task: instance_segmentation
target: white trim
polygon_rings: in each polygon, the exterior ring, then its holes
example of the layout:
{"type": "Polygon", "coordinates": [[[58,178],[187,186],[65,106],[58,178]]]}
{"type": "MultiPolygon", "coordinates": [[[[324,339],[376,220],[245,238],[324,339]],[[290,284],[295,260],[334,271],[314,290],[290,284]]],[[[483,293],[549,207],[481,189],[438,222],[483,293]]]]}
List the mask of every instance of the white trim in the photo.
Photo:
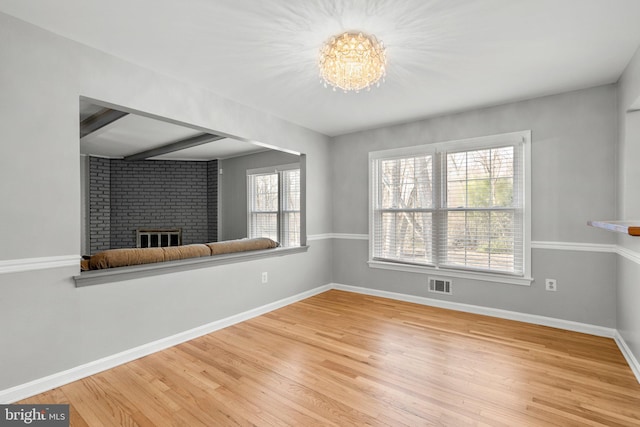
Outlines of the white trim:
{"type": "Polygon", "coordinates": [[[362,240],[366,241],[369,240],[369,236],[366,234],[356,234],[338,233],[333,234],[333,235],[335,239],[357,240],[362,240]]]}
{"type": "Polygon", "coordinates": [[[457,270],[434,267],[400,263],[379,261],[367,261],[369,267],[387,270],[401,271],[424,274],[435,274],[444,277],[453,277],[515,285],[524,286],[530,286],[534,279],[530,277],[523,277],[504,275],[491,273],[457,270]]]}
{"type": "Polygon", "coordinates": [[[610,338],[614,338],[617,331],[612,328],[560,319],[506,310],[447,301],[392,292],[339,284],[333,283],[331,288],[345,291],[386,298],[429,306],[494,317],[556,328],[610,338]]]}
{"type": "Polygon", "coordinates": [[[290,297],[286,298],[189,330],[100,359],[20,385],[0,391],[0,404],[12,403],[92,375],[190,340],[261,315],[285,306],[333,289],[415,303],[425,305],[541,325],[610,338],[614,339],[639,382],[640,382],[640,365],[618,331],[610,328],[542,316],[428,298],[334,283],[330,283],[290,297]]]}
{"type": "Polygon", "coordinates": [[[64,256],[43,257],[33,258],[27,258],[11,260],[0,260],[0,274],[46,269],[74,266],[78,267],[79,272],[81,256],[77,255],[66,255],[64,256]]]}
{"type": "Polygon", "coordinates": [[[122,159],[125,157],[121,156],[112,156],[93,154],[81,154],[81,156],[91,157],[107,159],[122,159]]]}
{"type": "Polygon", "coordinates": [[[277,173],[281,171],[300,169],[300,162],[296,163],[292,163],[281,165],[271,166],[252,169],[246,169],[246,175],[261,175],[277,173]]]}
{"type": "Polygon", "coordinates": [[[620,350],[627,362],[638,382],[640,383],[640,363],[635,357],[622,336],[619,331],[615,331],[614,339],[620,350]]]}
{"type": "MultiPolygon", "coordinates": [[[[444,257],[446,249],[438,241],[447,230],[438,230],[442,224],[436,217],[448,210],[442,193],[445,189],[445,183],[439,182],[447,176],[445,164],[447,153],[512,146],[513,148],[514,160],[513,181],[513,197],[519,196],[510,207],[516,212],[522,211],[522,225],[513,231],[517,236],[521,235],[522,240],[514,254],[514,266],[519,265],[518,254],[522,254],[521,268],[517,267],[519,271],[529,283],[518,279],[517,285],[530,285],[532,272],[531,257],[531,130],[514,132],[433,143],[411,147],[398,148],[369,152],[368,176],[369,183],[368,187],[369,255],[369,265],[374,267],[377,243],[374,241],[377,235],[375,231],[376,224],[380,219],[379,215],[381,192],[380,161],[418,156],[431,156],[433,169],[431,173],[433,183],[432,206],[419,211],[430,212],[434,215],[432,229],[434,242],[433,246],[434,256],[433,264],[439,265],[442,261],[437,257],[444,257]]],[[[486,280],[496,281],[490,278],[486,280]]]]}
{"type": "Polygon", "coordinates": [[[616,253],[621,256],[627,259],[628,260],[638,264],[640,264],[640,253],[634,251],[622,246],[617,246],[616,249],[616,253]]]}
{"type": "Polygon", "coordinates": [[[573,251],[595,252],[614,253],[616,252],[616,245],[614,244],[581,243],[573,242],[538,241],[532,241],[530,246],[534,249],[560,250],[573,251]]]}
{"type": "Polygon", "coordinates": [[[299,301],[313,296],[331,289],[331,285],[324,285],[308,291],[286,298],[198,327],[155,341],[100,359],[20,385],[0,391],[0,403],[4,404],[18,401],[103,371],[193,339],[250,319],[299,301]]]}
{"type": "Polygon", "coordinates": [[[311,241],[315,240],[332,239],[358,240],[369,240],[369,236],[366,234],[359,234],[337,233],[324,233],[326,234],[309,235],[307,239],[311,241]]]}
{"type": "MultiPolygon", "coordinates": [[[[524,170],[524,182],[520,183],[524,195],[523,206],[524,213],[523,220],[523,236],[524,240],[523,257],[523,274],[525,279],[531,279],[528,285],[533,281],[532,277],[532,189],[531,191],[532,176],[531,149],[532,133],[531,129],[526,131],[517,132],[513,135],[519,135],[523,142],[520,153],[522,163],[524,170]]],[[[519,151],[514,150],[514,155],[519,151]]]]}
{"type": "Polygon", "coordinates": [[[314,241],[321,240],[332,239],[333,237],[334,236],[330,233],[323,233],[325,234],[308,235],[307,237],[307,241],[314,241]]]}
{"type": "Polygon", "coordinates": [[[436,151],[445,149],[450,150],[470,149],[490,147],[496,147],[520,143],[526,143],[530,142],[531,136],[531,130],[513,132],[454,140],[434,142],[413,146],[389,149],[369,152],[369,163],[375,159],[400,157],[409,155],[426,153],[429,154],[436,151]]]}

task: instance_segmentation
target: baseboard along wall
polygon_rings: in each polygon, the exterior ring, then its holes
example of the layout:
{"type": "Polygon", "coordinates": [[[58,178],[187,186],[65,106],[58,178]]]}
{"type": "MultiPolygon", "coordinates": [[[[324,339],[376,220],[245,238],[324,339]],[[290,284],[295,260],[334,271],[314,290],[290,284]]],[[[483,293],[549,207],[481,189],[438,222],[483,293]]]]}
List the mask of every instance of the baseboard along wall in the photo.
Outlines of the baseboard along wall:
{"type": "Polygon", "coordinates": [[[424,305],[518,321],[610,338],[614,339],[639,383],[640,383],[640,364],[620,334],[616,329],[542,316],[428,298],[335,283],[331,283],[323,286],[222,319],[152,342],[98,360],[0,391],[0,404],[12,403],[109,369],[193,339],[261,315],[324,292],[333,289],[392,299],[424,305]]]}

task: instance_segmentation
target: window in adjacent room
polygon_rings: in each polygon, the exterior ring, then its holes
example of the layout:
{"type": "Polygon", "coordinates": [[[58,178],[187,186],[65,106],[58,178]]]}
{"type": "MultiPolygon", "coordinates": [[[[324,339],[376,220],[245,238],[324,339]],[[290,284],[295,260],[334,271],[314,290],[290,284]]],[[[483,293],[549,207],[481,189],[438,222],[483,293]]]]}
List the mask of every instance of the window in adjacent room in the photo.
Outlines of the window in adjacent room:
{"type": "Polygon", "coordinates": [[[473,273],[497,274],[526,279],[530,278],[530,230],[528,170],[531,132],[527,131],[370,153],[371,176],[370,181],[370,264],[385,264],[388,268],[407,266],[473,273]]]}
{"type": "Polygon", "coordinates": [[[300,246],[300,168],[298,164],[292,164],[262,169],[247,171],[248,193],[248,234],[249,238],[260,237],[267,237],[277,241],[284,247],[300,246]]]}

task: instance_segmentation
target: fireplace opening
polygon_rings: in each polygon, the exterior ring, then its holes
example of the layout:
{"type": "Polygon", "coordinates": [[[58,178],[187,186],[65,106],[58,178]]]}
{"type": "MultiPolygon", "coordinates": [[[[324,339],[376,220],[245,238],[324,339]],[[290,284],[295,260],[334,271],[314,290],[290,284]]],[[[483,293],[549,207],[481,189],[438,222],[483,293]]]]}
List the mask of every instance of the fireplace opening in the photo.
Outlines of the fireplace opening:
{"type": "Polygon", "coordinates": [[[157,229],[142,228],[137,229],[136,236],[137,248],[160,247],[178,246],[182,244],[182,231],[180,228],[170,229],[157,229]]]}

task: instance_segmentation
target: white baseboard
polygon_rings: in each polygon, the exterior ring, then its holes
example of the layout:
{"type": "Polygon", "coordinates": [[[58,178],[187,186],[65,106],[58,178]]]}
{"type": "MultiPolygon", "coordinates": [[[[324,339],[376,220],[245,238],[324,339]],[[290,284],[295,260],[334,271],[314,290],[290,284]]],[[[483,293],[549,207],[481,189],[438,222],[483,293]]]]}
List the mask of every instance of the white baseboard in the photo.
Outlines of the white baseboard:
{"type": "Polygon", "coordinates": [[[637,380],[640,384],[640,363],[633,354],[631,350],[628,346],[624,339],[618,331],[616,331],[614,338],[618,346],[626,360],[637,380]]]}
{"type": "Polygon", "coordinates": [[[249,310],[187,331],[146,344],[94,361],[23,384],[4,390],[0,390],[0,404],[12,403],[52,389],[89,376],[162,350],[227,327],[250,319],[310,297],[331,289],[331,285],[326,285],[249,310]]]}
{"type": "Polygon", "coordinates": [[[617,331],[611,328],[560,319],[505,310],[428,298],[360,287],[338,284],[333,283],[331,288],[341,290],[414,303],[459,311],[518,321],[562,329],[610,338],[614,338],[617,331]]]}
{"type": "Polygon", "coordinates": [[[442,308],[512,320],[551,327],[603,337],[613,338],[628,364],[639,384],[640,382],[640,363],[626,343],[618,330],[595,325],[542,316],[472,305],[391,292],[333,283],[330,288],[351,292],[409,302],[442,308]]]}
{"type": "Polygon", "coordinates": [[[640,364],[616,329],[553,318],[486,307],[453,302],[347,285],[332,283],[286,298],[162,339],[131,349],[14,387],[0,391],[0,404],[15,402],[103,371],[224,328],[283,307],[329,290],[334,289],[425,305],[541,325],[615,339],[617,344],[639,382],[640,382],[640,364]]]}

